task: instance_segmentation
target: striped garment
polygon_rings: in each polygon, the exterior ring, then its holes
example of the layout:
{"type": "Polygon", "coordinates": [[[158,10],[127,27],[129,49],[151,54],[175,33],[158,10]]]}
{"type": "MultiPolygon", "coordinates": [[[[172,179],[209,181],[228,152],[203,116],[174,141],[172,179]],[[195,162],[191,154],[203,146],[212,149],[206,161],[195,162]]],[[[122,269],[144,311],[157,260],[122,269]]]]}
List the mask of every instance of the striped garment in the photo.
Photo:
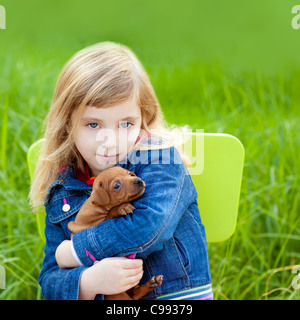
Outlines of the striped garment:
{"type": "Polygon", "coordinates": [[[211,286],[211,284],[201,286],[191,289],[185,290],[178,292],[161,296],[156,299],[159,300],[213,300],[213,294],[211,286]]]}

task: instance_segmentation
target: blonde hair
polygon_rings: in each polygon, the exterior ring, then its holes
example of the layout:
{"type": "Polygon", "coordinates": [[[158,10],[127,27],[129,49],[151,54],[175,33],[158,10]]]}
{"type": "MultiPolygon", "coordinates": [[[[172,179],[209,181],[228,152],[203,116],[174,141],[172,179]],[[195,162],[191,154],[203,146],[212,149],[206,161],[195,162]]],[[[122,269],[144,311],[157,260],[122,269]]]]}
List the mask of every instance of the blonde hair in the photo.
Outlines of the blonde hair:
{"type": "MultiPolygon", "coordinates": [[[[85,107],[89,105],[104,107],[108,107],[135,97],[138,105],[141,109],[142,121],[141,129],[148,134],[155,135],[161,138],[157,148],[164,148],[177,145],[183,160],[187,167],[191,165],[188,157],[180,151],[180,146],[187,138],[185,133],[190,130],[188,126],[181,127],[169,126],[164,119],[158,100],[145,70],[136,56],[129,48],[123,45],[111,42],[102,42],[86,48],[76,53],[65,65],[58,79],[51,107],[45,123],[46,127],[43,146],[41,152],[33,178],[29,195],[30,200],[34,209],[44,204],[45,199],[48,189],[57,177],[61,167],[72,164],[83,171],[84,161],[77,149],[74,142],[74,134],[85,107]],[[76,120],[70,124],[72,114],[76,111],[76,120]]],[[[133,148],[142,150],[150,147],[145,144],[141,143],[142,139],[133,148]]]]}

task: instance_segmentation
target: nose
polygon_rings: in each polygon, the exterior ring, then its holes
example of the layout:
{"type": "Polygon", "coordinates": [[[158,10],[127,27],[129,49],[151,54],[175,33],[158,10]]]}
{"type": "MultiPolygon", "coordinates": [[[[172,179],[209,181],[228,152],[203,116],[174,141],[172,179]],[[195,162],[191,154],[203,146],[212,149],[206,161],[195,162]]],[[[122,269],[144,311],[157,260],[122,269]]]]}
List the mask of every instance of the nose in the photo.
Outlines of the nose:
{"type": "Polygon", "coordinates": [[[105,129],[98,130],[100,131],[97,133],[96,140],[101,146],[101,148],[108,150],[116,149],[116,148],[118,144],[118,138],[114,130],[110,129],[106,128],[108,129],[103,128],[105,129]]]}
{"type": "Polygon", "coordinates": [[[138,186],[143,186],[143,180],[140,178],[136,178],[138,179],[135,179],[133,183],[138,186]]]}

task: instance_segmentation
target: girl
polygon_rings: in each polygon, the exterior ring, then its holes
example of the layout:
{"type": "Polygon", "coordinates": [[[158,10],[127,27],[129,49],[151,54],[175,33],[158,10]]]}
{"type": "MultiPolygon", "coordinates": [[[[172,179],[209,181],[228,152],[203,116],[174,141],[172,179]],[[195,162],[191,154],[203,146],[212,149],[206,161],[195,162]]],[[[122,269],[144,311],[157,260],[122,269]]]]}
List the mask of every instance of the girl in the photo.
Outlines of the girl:
{"type": "Polygon", "coordinates": [[[75,54],[65,66],[59,76],[50,112],[47,118],[44,144],[30,190],[30,198],[34,208],[44,203],[46,210],[46,237],[45,256],[39,280],[45,299],[103,299],[105,294],[115,294],[125,291],[139,283],[144,283],[154,275],[164,274],[163,284],[145,296],[144,299],[212,299],[211,281],[205,232],[197,206],[197,192],[185,165],[190,165],[189,160],[176,145],[184,141],[184,130],[174,130],[168,129],[157,99],[146,72],[137,58],[126,46],[109,42],[104,42],[84,49],[75,54]],[[133,172],[146,182],[146,189],[143,195],[132,203],[135,208],[134,213],[107,221],[76,234],[70,239],[71,232],[67,227],[69,221],[74,220],[78,211],[91,192],[94,177],[103,170],[117,164],[133,172]],[[135,253],[136,259],[132,260],[124,257],[135,253]]]}

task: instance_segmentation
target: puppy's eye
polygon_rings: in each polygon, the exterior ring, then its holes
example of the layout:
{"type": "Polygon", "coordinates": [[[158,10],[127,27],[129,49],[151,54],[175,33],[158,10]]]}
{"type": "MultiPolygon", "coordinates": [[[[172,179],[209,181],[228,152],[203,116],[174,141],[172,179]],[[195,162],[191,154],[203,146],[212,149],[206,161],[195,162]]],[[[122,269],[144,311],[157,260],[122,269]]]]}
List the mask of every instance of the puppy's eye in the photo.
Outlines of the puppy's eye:
{"type": "Polygon", "coordinates": [[[121,183],[117,182],[114,184],[114,190],[116,190],[120,189],[121,185],[121,183]]]}

